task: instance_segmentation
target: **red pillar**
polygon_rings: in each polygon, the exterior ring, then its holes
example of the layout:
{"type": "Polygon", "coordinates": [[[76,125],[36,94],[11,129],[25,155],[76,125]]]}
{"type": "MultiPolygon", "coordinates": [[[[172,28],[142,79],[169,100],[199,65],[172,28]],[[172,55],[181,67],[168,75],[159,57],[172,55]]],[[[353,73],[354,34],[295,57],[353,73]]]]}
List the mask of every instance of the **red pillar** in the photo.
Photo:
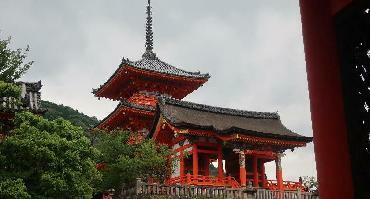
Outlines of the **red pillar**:
{"type": "Polygon", "coordinates": [[[205,171],[205,176],[209,176],[209,168],[210,162],[209,157],[205,157],[204,161],[205,165],[205,169],[204,167],[205,171]]]}
{"type": "Polygon", "coordinates": [[[185,176],[185,169],[184,158],[184,154],[182,150],[180,153],[180,176],[181,178],[185,176]]]}
{"type": "Polygon", "coordinates": [[[282,169],[281,164],[281,160],[282,154],[277,154],[277,156],[275,160],[276,168],[276,173],[277,185],[279,190],[284,190],[283,182],[282,169]]]}
{"type": "Polygon", "coordinates": [[[311,114],[315,151],[316,165],[320,187],[319,191],[320,199],[343,198],[350,199],[354,198],[351,169],[347,136],[347,130],[344,109],[341,80],[340,75],[340,67],[336,43],[336,37],[334,23],[334,13],[352,0],[300,0],[303,36],[306,60],[306,66],[311,110],[311,114]]]}
{"type": "Polygon", "coordinates": [[[218,176],[219,178],[223,178],[223,169],[222,154],[222,148],[221,144],[218,148],[218,176]]]}
{"type": "Polygon", "coordinates": [[[266,177],[265,168],[265,162],[263,161],[261,161],[261,177],[262,187],[265,188],[266,186],[266,180],[265,175],[266,177]]]}
{"type": "Polygon", "coordinates": [[[253,186],[255,187],[259,187],[258,172],[258,160],[257,156],[254,156],[253,159],[253,177],[254,175],[253,186]]]}
{"type": "Polygon", "coordinates": [[[240,152],[239,156],[239,160],[240,174],[239,173],[240,177],[240,182],[242,187],[245,187],[246,185],[246,175],[245,160],[245,154],[244,152],[240,152]]]}
{"type": "Polygon", "coordinates": [[[198,149],[196,144],[193,144],[193,151],[192,149],[193,153],[193,176],[197,177],[198,175],[198,149]]]}

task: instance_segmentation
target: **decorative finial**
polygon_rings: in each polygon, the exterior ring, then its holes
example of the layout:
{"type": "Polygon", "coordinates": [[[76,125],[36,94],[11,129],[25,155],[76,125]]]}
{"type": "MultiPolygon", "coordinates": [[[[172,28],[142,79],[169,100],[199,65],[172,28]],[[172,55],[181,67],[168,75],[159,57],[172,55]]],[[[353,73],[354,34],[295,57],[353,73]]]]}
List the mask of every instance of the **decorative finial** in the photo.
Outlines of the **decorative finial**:
{"type": "Polygon", "coordinates": [[[147,10],[146,12],[147,16],[146,27],[146,42],[145,47],[146,45],[146,51],[152,51],[153,49],[153,36],[152,19],[152,14],[150,0],[148,0],[147,10]]]}
{"type": "Polygon", "coordinates": [[[148,59],[156,59],[156,55],[153,51],[153,35],[152,18],[152,14],[150,0],[148,0],[147,11],[146,10],[147,15],[146,28],[146,42],[145,44],[146,50],[142,57],[148,59]]]}

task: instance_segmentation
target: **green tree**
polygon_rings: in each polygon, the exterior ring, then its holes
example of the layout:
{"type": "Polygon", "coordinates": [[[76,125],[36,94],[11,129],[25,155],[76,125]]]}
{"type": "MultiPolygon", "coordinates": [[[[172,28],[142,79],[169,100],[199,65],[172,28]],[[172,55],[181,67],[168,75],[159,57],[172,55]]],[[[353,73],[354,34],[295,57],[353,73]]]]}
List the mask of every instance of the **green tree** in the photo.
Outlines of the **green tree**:
{"type": "Polygon", "coordinates": [[[73,126],[70,122],[62,119],[51,121],[45,119],[28,112],[17,113],[14,121],[15,129],[11,131],[10,135],[0,142],[0,182],[8,181],[9,183],[4,185],[0,183],[0,196],[11,192],[12,186],[6,186],[12,183],[16,185],[17,193],[21,194],[25,192],[24,197],[15,197],[18,198],[27,198],[29,194],[33,198],[91,198],[93,191],[93,183],[99,179],[99,175],[96,169],[94,160],[97,156],[98,152],[95,148],[91,146],[90,141],[84,135],[82,128],[73,126]]]}
{"type": "Polygon", "coordinates": [[[130,136],[130,132],[116,131],[110,133],[102,132],[98,132],[99,134],[96,146],[101,152],[100,162],[105,165],[101,171],[102,175],[102,182],[99,187],[101,192],[102,191],[113,188],[118,191],[123,184],[129,185],[135,182],[137,178],[145,179],[149,177],[162,181],[171,172],[171,168],[168,165],[168,158],[171,153],[167,146],[160,145],[156,145],[153,140],[145,140],[139,144],[127,144],[128,140],[130,136]]]}
{"type": "Polygon", "coordinates": [[[11,36],[7,39],[3,40],[0,39],[0,80],[2,81],[9,82],[13,82],[18,79],[30,68],[34,61],[26,62],[27,54],[29,51],[29,46],[28,46],[24,49],[19,48],[19,49],[14,50],[10,49],[9,45],[11,40],[11,36]]]}
{"type": "Polygon", "coordinates": [[[70,107],[62,105],[58,105],[54,103],[46,101],[41,101],[41,106],[46,109],[49,110],[42,116],[45,118],[51,120],[53,120],[61,117],[62,118],[71,122],[73,125],[82,127],[85,130],[87,130],[95,127],[99,122],[99,120],[95,117],[90,117],[70,107]]]}
{"type": "Polygon", "coordinates": [[[317,192],[319,188],[319,186],[318,182],[316,178],[312,176],[304,176],[300,179],[302,179],[302,183],[303,185],[307,190],[308,191],[313,192],[317,192]]]}
{"type": "Polygon", "coordinates": [[[0,80],[0,96],[3,97],[13,97],[17,99],[18,99],[21,94],[21,87],[15,84],[11,83],[7,83],[3,81],[0,80]]]}
{"type": "Polygon", "coordinates": [[[5,178],[7,179],[2,179],[0,182],[0,198],[8,198],[27,199],[32,197],[27,193],[27,189],[22,179],[15,179],[5,178]]]}

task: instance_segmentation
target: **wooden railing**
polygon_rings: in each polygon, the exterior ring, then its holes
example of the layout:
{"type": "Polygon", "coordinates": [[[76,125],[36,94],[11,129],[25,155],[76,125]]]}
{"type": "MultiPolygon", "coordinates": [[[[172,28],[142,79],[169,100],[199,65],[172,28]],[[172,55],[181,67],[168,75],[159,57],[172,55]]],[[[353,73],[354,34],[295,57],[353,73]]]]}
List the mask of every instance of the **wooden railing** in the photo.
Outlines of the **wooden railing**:
{"type": "MultiPolygon", "coordinates": [[[[294,191],[298,190],[303,191],[305,187],[299,182],[288,181],[284,181],[283,184],[284,190],[287,191],[294,191]]],[[[267,180],[266,184],[266,188],[270,190],[278,190],[277,180],[267,180]]]]}
{"type": "Polygon", "coordinates": [[[181,184],[182,185],[193,185],[206,186],[227,187],[236,188],[240,188],[240,187],[239,183],[235,180],[235,178],[230,176],[222,178],[215,176],[207,176],[197,175],[197,176],[189,174],[184,175],[186,176],[181,176],[172,178],[167,181],[166,184],[169,185],[181,184]]]}
{"type": "Polygon", "coordinates": [[[302,192],[301,190],[293,191],[285,191],[273,190],[257,189],[256,194],[256,199],[319,199],[319,196],[316,194],[308,192],[302,192]]]}
{"type": "Polygon", "coordinates": [[[158,195],[167,196],[171,198],[174,197],[179,197],[194,198],[198,197],[215,198],[230,198],[241,199],[248,198],[254,199],[255,191],[251,190],[250,195],[252,197],[247,197],[248,193],[243,189],[237,188],[217,187],[186,185],[168,185],[152,184],[146,183],[141,181],[141,179],[137,179],[136,187],[129,189],[124,189],[122,193],[120,194],[119,198],[139,198],[152,195],[158,195]]]}
{"type": "Polygon", "coordinates": [[[124,189],[118,197],[127,199],[134,198],[144,198],[155,195],[160,196],[165,196],[169,198],[195,198],[200,197],[205,198],[234,199],[320,199],[317,195],[307,192],[303,192],[299,190],[295,191],[286,191],[272,190],[258,189],[236,188],[219,187],[209,186],[180,185],[169,185],[153,184],[142,182],[141,179],[137,179],[136,186],[132,188],[128,189],[124,189]]]}

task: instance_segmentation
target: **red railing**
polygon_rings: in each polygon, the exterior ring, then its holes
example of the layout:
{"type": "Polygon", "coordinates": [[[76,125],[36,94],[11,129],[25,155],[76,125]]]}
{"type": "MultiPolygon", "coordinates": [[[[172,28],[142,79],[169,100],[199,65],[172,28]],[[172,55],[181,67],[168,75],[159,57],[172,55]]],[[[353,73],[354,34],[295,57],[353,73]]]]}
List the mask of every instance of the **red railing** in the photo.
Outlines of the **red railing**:
{"type": "Polygon", "coordinates": [[[184,176],[175,177],[170,179],[166,182],[168,185],[179,184],[183,185],[185,184],[189,185],[208,186],[221,186],[235,188],[240,188],[240,187],[239,183],[235,180],[235,178],[230,176],[222,178],[215,176],[204,176],[200,175],[196,176],[189,174],[188,174],[184,176]]]}
{"type": "MultiPolygon", "coordinates": [[[[172,185],[176,184],[185,185],[211,186],[217,186],[217,187],[221,186],[235,188],[239,188],[241,187],[239,183],[235,180],[235,178],[230,176],[221,178],[216,176],[206,176],[200,175],[196,176],[189,174],[188,174],[184,176],[175,177],[171,178],[165,182],[168,185],[172,185]]],[[[295,191],[299,190],[301,191],[305,191],[305,187],[299,182],[288,181],[284,181],[283,183],[283,187],[285,191],[295,191]]],[[[269,190],[278,190],[278,185],[276,180],[266,180],[265,188],[269,190]]]]}
{"type": "MultiPolygon", "coordinates": [[[[283,186],[284,190],[289,191],[295,191],[299,190],[304,191],[305,187],[299,182],[288,181],[284,181],[283,184],[283,186]]],[[[277,180],[267,180],[266,187],[267,189],[272,190],[278,190],[277,180]]]]}

